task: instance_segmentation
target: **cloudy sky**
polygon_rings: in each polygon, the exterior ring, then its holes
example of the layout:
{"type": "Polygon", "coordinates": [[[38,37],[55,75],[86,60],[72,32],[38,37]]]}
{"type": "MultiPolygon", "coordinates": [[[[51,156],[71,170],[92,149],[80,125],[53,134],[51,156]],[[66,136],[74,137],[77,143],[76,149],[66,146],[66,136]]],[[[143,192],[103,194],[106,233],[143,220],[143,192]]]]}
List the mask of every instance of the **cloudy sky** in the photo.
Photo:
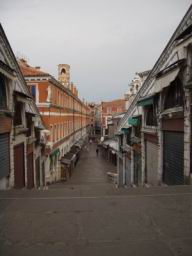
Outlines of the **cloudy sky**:
{"type": "Polygon", "coordinates": [[[159,56],[174,31],[187,10],[191,4],[191,0],[98,0],[0,0],[0,14],[1,22],[8,37],[10,43],[16,55],[26,57],[30,65],[39,66],[44,70],[57,77],[57,65],[60,63],[66,63],[71,65],[71,79],[78,87],[81,98],[92,101],[108,100],[123,97],[126,90],[135,73],[146,70],[151,68],[159,56]]]}

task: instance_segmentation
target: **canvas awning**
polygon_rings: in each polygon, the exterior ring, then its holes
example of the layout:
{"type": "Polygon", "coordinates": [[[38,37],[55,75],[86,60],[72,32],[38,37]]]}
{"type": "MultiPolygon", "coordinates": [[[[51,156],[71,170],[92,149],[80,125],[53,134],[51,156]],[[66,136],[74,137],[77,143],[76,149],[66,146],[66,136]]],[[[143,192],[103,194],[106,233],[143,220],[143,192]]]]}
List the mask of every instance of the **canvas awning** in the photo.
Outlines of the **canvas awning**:
{"type": "Polygon", "coordinates": [[[62,157],[60,161],[63,165],[64,164],[70,165],[76,158],[76,154],[72,153],[68,152],[70,153],[68,153],[63,157],[62,157]]]}
{"type": "Polygon", "coordinates": [[[121,131],[125,134],[127,134],[131,132],[130,128],[126,128],[125,127],[121,128],[121,131]]]}
{"type": "Polygon", "coordinates": [[[155,94],[151,95],[150,95],[140,98],[137,103],[138,106],[144,106],[142,107],[146,106],[153,105],[154,100],[154,96],[155,94]]]}
{"type": "Polygon", "coordinates": [[[139,126],[141,122],[141,116],[139,115],[140,116],[135,116],[134,118],[134,116],[129,118],[128,120],[128,124],[135,126],[139,126]]]}
{"type": "Polygon", "coordinates": [[[164,88],[169,86],[171,82],[173,82],[176,78],[177,77],[180,70],[180,69],[178,66],[177,68],[167,73],[156,79],[155,83],[154,84],[154,93],[158,93],[162,91],[163,89],[164,88]]]}
{"type": "Polygon", "coordinates": [[[105,146],[107,146],[112,149],[116,151],[118,150],[118,142],[115,140],[110,139],[103,142],[104,147],[105,146]]]}

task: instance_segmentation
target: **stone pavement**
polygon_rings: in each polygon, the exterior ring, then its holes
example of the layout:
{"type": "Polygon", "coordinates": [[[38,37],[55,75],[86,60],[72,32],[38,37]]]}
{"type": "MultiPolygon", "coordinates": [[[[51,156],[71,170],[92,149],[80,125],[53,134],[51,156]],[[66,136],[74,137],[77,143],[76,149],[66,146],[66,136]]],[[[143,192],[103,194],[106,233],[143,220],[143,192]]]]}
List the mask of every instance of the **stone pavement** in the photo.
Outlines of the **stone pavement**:
{"type": "Polygon", "coordinates": [[[58,256],[112,256],[117,255],[122,256],[126,255],[169,256],[192,255],[192,190],[191,186],[181,186],[165,187],[116,189],[114,185],[108,182],[106,172],[113,170],[114,167],[100,157],[96,159],[94,146],[89,152],[84,152],[70,180],[65,183],[55,184],[45,191],[24,190],[0,191],[0,256],[20,256],[43,255],[47,256],[51,255],[58,256]]]}

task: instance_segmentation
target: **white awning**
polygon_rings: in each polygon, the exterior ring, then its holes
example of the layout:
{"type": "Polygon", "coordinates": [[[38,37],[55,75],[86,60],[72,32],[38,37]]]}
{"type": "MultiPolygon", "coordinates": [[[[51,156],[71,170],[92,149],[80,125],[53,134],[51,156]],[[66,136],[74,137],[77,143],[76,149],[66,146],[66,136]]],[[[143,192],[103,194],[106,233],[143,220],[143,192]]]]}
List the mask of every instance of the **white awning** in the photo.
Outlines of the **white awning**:
{"type": "Polygon", "coordinates": [[[157,79],[156,80],[154,83],[154,93],[158,93],[164,89],[162,88],[168,87],[172,81],[173,82],[175,80],[180,70],[180,68],[178,68],[168,73],[157,79]]]}
{"type": "Polygon", "coordinates": [[[118,142],[112,139],[111,139],[104,141],[104,143],[103,144],[110,147],[110,148],[115,150],[116,152],[118,149],[118,142]]]}

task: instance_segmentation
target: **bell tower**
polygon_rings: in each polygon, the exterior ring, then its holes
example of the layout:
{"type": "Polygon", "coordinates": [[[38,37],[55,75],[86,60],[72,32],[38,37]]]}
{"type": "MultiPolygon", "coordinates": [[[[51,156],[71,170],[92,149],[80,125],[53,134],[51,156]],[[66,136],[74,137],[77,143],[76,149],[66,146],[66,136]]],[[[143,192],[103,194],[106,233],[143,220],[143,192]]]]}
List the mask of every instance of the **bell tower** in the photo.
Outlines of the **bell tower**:
{"type": "Polygon", "coordinates": [[[58,78],[59,82],[61,82],[65,87],[69,88],[70,84],[70,66],[67,64],[59,64],[58,67],[58,78]]]}

